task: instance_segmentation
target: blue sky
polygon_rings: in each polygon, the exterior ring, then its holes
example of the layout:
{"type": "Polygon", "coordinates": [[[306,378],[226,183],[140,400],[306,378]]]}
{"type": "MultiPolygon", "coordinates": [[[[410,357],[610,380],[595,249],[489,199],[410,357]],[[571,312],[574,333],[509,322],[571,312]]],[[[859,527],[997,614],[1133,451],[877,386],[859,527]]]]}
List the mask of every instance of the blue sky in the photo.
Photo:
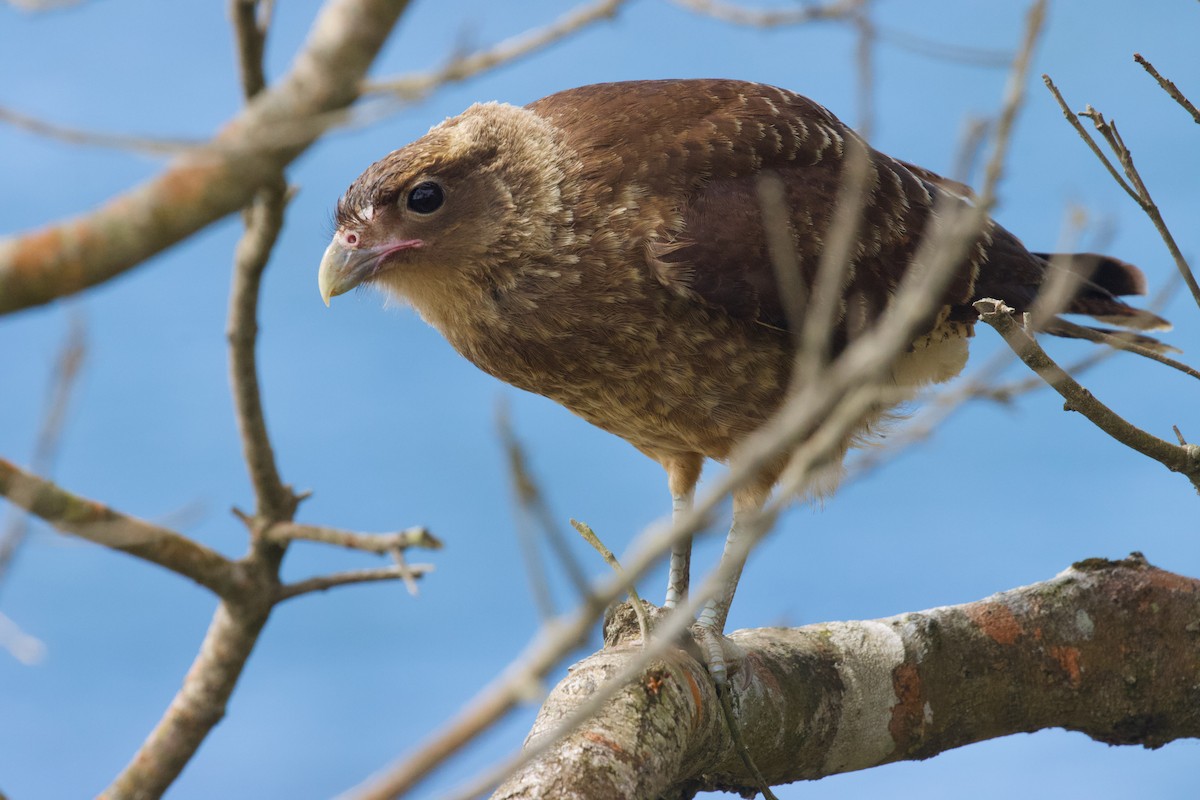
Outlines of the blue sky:
{"type": "MultiPolygon", "coordinates": [[[[526,645],[539,623],[517,550],[505,463],[493,420],[503,398],[558,516],[586,519],[618,553],[670,504],[659,466],[545,400],[504,386],[462,360],[412,313],[365,291],[322,306],[315,279],[334,201],[363,167],[478,99],[524,103],[572,85],[619,79],[718,76],[771,82],[806,94],[855,123],[854,36],[835,24],[763,32],[722,25],[655,0],[639,0],[612,22],[364,128],[333,133],[293,165],[288,179],[299,188],[264,285],[260,358],[268,420],[285,480],[315,492],[299,513],[303,521],[370,531],[426,524],[448,543],[444,552],[413,557],[438,565],[415,600],[397,586],[355,587],[294,602],[276,610],[223,721],[171,792],[174,797],[329,797],[411,747],[461,707],[526,645]]],[[[1200,536],[1188,483],[1107,439],[1044,390],[1006,407],[976,405],[957,416],[928,443],[840,493],[822,509],[796,508],[752,558],[730,618],[731,628],[874,617],[965,601],[1052,576],[1077,559],[1142,551],[1159,567],[1200,576],[1200,536]]],[[[30,457],[52,361],[73,313],[86,319],[89,352],[54,475],[63,486],[142,517],[165,522],[228,554],[241,554],[245,535],[227,509],[252,504],[229,398],[224,333],[230,257],[241,223],[231,217],[114,282],[70,300],[0,319],[0,455],[21,463],[30,457]]],[[[76,798],[96,793],[126,763],[178,687],[213,611],[211,596],[161,570],[37,527],[0,595],[0,610],[46,644],[47,657],[31,668],[0,652],[0,788],[14,798],[76,798]]],[[[998,219],[1037,250],[1056,245],[1068,206],[1083,206],[1110,253],[1143,266],[1157,288],[1174,269],[1153,230],[1069,130],[1035,75],[1048,71],[1076,108],[1089,101],[1117,120],[1185,253],[1199,252],[1196,129],[1130,59],[1140,51],[1196,98],[1195,4],[1073,0],[1053,5],[1001,192],[998,219]]],[[[224,4],[96,0],[37,16],[0,6],[0,105],[68,125],[168,137],[207,138],[241,103],[224,4]]],[[[976,745],[937,757],[779,790],[781,798],[1086,796],[1195,798],[1200,747],[1189,741],[1154,752],[1100,745],[1077,734],[1046,732],[976,745]]],[[[877,48],[875,146],[935,170],[950,171],[965,117],[995,111],[1004,71],[931,58],[885,41],[877,48]]],[[[162,168],[152,157],[61,144],[0,126],[0,232],[15,233],[88,209],[162,168]]],[[[457,46],[482,46],[554,18],[567,3],[416,0],[373,71],[379,77],[435,67],[457,46]]],[[[1020,38],[1021,3],[880,0],[880,28],[961,46],[1005,50],[1020,38]]],[[[1193,385],[1161,368],[1120,356],[1085,377],[1088,387],[1138,424],[1168,438],[1173,422],[1200,439],[1193,385]]],[[[430,798],[519,745],[536,709],[532,704],[422,787],[430,798]]],[[[267,59],[271,78],[285,71],[319,4],[279,3],[267,59]]],[[[371,564],[366,557],[297,545],[284,566],[290,578],[371,564]]],[[[1164,312],[1178,324],[1169,339],[1193,356],[1200,351],[1196,309],[1180,296],[1164,312]]],[[[1052,354],[1069,363],[1087,347],[1051,341],[1052,354]]],[[[998,348],[993,335],[979,331],[974,364],[998,348]]],[[[594,576],[606,569],[581,543],[577,549],[594,576]]],[[[714,560],[719,537],[700,547],[701,564],[714,560]]],[[[644,589],[657,600],[664,578],[654,574],[644,589]]]]}

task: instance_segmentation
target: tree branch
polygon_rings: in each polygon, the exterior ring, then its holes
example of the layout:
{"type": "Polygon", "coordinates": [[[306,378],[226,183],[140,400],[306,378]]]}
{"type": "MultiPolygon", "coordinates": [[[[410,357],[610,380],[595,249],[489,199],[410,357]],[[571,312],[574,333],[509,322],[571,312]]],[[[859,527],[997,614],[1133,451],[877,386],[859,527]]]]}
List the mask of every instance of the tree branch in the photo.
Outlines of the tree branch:
{"type": "Polygon", "coordinates": [[[1190,114],[1196,123],[1200,125],[1200,111],[1178,88],[1174,82],[1162,76],[1154,66],[1139,53],[1134,53],[1134,60],[1146,70],[1158,83],[1165,92],[1190,114]]]}
{"type": "Polygon", "coordinates": [[[1094,424],[1114,439],[1162,464],[1170,470],[1185,475],[1200,492],[1200,447],[1193,445],[1179,446],[1158,438],[1124,420],[1085,389],[1052,360],[1030,335],[1013,318],[1014,310],[995,299],[984,299],[973,304],[980,313],[980,319],[995,329],[1018,357],[1066,400],[1066,409],[1080,412],[1094,424]]]}
{"type": "Polygon", "coordinates": [[[0,240],[0,314],[45,303],[97,284],[122,273],[213,222],[247,205],[259,188],[273,180],[324,131],[325,125],[312,125],[313,120],[348,106],[357,96],[359,82],[408,4],[405,0],[331,0],[323,8],[302,51],[283,80],[260,95],[222,129],[209,146],[181,156],[155,178],[116,197],[93,212],[36,231],[0,240]],[[280,126],[298,130],[294,137],[275,137],[280,126]]]}
{"type": "Polygon", "coordinates": [[[598,21],[613,18],[629,0],[600,0],[591,4],[574,9],[545,27],[529,31],[505,40],[486,50],[455,58],[438,70],[401,76],[367,83],[361,88],[364,94],[388,94],[410,102],[422,99],[442,86],[463,81],[483,72],[530,55],[598,21]]]}
{"type": "Polygon", "coordinates": [[[273,525],[262,534],[264,539],[279,543],[301,540],[323,543],[382,555],[394,551],[414,547],[434,550],[443,548],[443,543],[423,527],[415,527],[392,533],[366,534],[328,527],[289,522],[283,522],[273,525]]]}
{"type": "Polygon", "coordinates": [[[1120,137],[1114,125],[1106,122],[1103,116],[1089,105],[1085,111],[1078,114],[1071,111],[1064,98],[1048,75],[1043,75],[1043,81],[1051,92],[1067,120],[1105,167],[1116,182],[1142,209],[1152,222],[1170,253],[1195,302],[1200,306],[1200,285],[1178,246],[1133,162],[1132,155],[1120,137]],[[1129,182],[1123,179],[1095,141],[1079,121],[1080,116],[1089,118],[1117,157],[1129,182]]]}
{"type": "Polygon", "coordinates": [[[276,601],[281,602],[306,594],[322,591],[341,586],[373,582],[396,580],[406,580],[423,577],[434,570],[434,566],[430,564],[407,564],[380,568],[349,571],[306,579],[280,587],[276,601]]]}
{"type": "Polygon", "coordinates": [[[272,608],[272,602],[256,600],[248,604],[223,601],[218,607],[198,655],[178,692],[166,712],[132,760],[114,781],[99,797],[103,800],[124,800],[128,798],[156,798],[162,795],[186,765],[213,727],[224,717],[226,706],[272,608]]]}
{"type": "MultiPolygon", "coordinates": [[[[52,471],[72,394],[86,353],[86,335],[81,315],[76,314],[72,319],[67,338],[64,342],[51,377],[52,381],[30,464],[32,473],[49,475],[52,471]]],[[[14,508],[0,536],[0,586],[2,586],[17,552],[25,540],[28,529],[28,519],[25,513],[14,508]]]]}
{"type": "Polygon", "coordinates": [[[237,590],[234,563],[218,553],[171,530],[116,511],[105,505],[73,494],[44,479],[23,470],[5,459],[0,459],[0,493],[16,505],[39,517],[59,530],[156,564],[188,578],[222,596],[227,596],[237,590]]]}
{"type": "MultiPolygon", "coordinates": [[[[1200,581],[1155,569],[1137,554],[1121,562],[1090,560],[1075,565],[1056,578],[970,603],[878,620],[738,631],[730,637],[742,654],[734,675],[740,723],[756,763],[773,785],[812,779],[896,761],[922,759],[970,743],[1019,732],[1062,726],[1106,743],[1156,747],[1179,738],[1200,736],[1200,701],[1193,677],[1200,650],[1194,622],[1200,618],[1200,581]]],[[[733,748],[703,665],[678,649],[651,664],[607,703],[603,711],[509,779],[494,795],[496,799],[646,797],[690,797],[699,790],[755,791],[756,787],[733,748]]],[[[533,746],[641,649],[627,645],[607,648],[576,666],[546,701],[526,745],[533,746]]]]}

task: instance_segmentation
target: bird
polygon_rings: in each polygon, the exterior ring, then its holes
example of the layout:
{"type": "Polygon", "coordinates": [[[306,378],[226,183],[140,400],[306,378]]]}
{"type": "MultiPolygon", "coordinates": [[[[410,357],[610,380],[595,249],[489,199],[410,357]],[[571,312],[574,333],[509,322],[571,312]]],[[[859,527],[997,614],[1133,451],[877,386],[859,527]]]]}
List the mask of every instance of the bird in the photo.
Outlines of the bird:
{"type": "MultiPolygon", "coordinates": [[[[334,237],[321,258],[318,278],[323,300],[369,284],[410,305],[464,357],[503,382],[548,397],[599,428],[621,437],[665,468],[675,518],[689,512],[705,461],[725,461],[787,398],[802,327],[791,292],[812,292],[852,152],[867,154],[860,217],[828,338],[829,355],[835,358],[884,314],[939,210],[970,205],[970,190],[929,170],[878,152],[824,107],[799,94],[769,85],[724,79],[618,81],[567,89],[524,106],[493,102],[476,104],[366,168],[336,203],[334,237]],[[768,177],[781,186],[797,281],[779,280],[759,188],[768,177]]],[[[989,217],[923,324],[892,368],[893,391],[874,419],[924,386],[947,381],[962,371],[978,314],[971,301],[993,296],[1020,312],[1031,309],[1041,287],[1059,270],[1073,273],[1076,287],[1061,310],[1135,330],[1165,329],[1167,322],[1118,298],[1145,292],[1145,278],[1136,267],[1106,255],[1034,253],[989,217]]],[[[724,555],[732,578],[701,609],[693,631],[719,641],[746,556],[730,550],[769,497],[788,460],[785,453],[733,493],[733,519],[724,555]]],[[[676,607],[688,593],[691,541],[672,547],[665,606],[676,607]]],[[[719,648],[708,660],[715,679],[725,679],[719,648]]],[[[1066,324],[1049,332],[1072,336],[1066,324]]]]}

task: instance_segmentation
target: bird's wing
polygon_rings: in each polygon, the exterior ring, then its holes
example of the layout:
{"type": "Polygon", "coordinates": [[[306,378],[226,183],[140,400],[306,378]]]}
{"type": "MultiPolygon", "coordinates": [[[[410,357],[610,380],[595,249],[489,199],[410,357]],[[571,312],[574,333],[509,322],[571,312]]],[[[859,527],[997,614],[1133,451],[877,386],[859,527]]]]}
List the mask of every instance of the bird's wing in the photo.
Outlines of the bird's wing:
{"type": "MultiPolygon", "coordinates": [[[[758,182],[768,173],[781,179],[801,286],[811,291],[845,178],[849,154],[857,149],[869,156],[861,215],[843,293],[835,340],[843,341],[878,318],[909,268],[937,204],[971,203],[969,187],[873,150],[825,108],[800,95],[766,85],[724,80],[643,81],[585,86],[541,99],[528,108],[553,120],[580,157],[577,176],[598,208],[637,204],[639,219],[657,222],[627,231],[631,246],[642,246],[647,269],[668,288],[739,318],[786,330],[789,323],[764,224],[758,182]]],[[[1016,237],[991,220],[952,278],[928,323],[948,318],[971,322],[978,316],[969,303],[981,296],[997,296],[1022,311],[1030,306],[1050,267],[1044,257],[1030,253],[1016,237]]],[[[1112,296],[1122,286],[1084,285],[1105,308],[1130,309],[1112,296]]],[[[1121,263],[1123,276],[1137,278],[1137,269],[1121,263]]],[[[1077,311],[1095,315],[1091,307],[1077,311]]]]}
{"type": "MultiPolygon", "coordinates": [[[[758,186],[764,173],[781,178],[802,287],[811,289],[842,185],[849,150],[858,147],[871,157],[864,209],[845,293],[844,324],[871,322],[880,313],[903,276],[936,197],[949,194],[927,174],[874,151],[827,110],[807,98],[766,85],[714,80],[710,81],[653,81],[589,86],[544,98],[529,108],[554,119],[586,166],[582,178],[602,192],[612,187],[640,186],[644,214],[664,222],[645,234],[646,264],[667,287],[736,316],[786,330],[789,321],[768,247],[758,186]]],[[[976,272],[974,263],[965,265],[947,292],[947,302],[963,302],[969,297],[976,272]]]]}

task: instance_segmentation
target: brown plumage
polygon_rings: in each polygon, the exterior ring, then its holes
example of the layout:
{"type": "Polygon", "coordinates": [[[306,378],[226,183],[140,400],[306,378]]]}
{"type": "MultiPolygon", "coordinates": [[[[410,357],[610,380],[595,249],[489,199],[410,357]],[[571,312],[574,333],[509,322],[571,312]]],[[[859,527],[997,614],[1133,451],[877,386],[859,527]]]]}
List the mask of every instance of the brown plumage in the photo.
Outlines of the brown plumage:
{"type": "MultiPolygon", "coordinates": [[[[794,345],[768,248],[755,182],[766,171],[782,178],[803,283],[811,287],[843,177],[844,156],[862,140],[828,111],[804,97],[769,86],[725,80],[676,80],[592,85],[551,95],[522,108],[493,103],[476,105],[369,167],[337,203],[337,234],[322,261],[320,281],[324,299],[367,281],[411,303],[466,358],[503,381],[554,399],[586,420],[627,440],[666,467],[677,511],[687,506],[704,458],[722,459],[781,404],[787,385],[794,345]]],[[[965,202],[963,186],[868,148],[870,164],[863,218],[832,339],[834,353],[879,317],[904,275],[936,202],[965,202]]],[[[998,297],[1019,310],[1027,309],[1051,269],[1046,257],[1030,252],[1004,228],[991,222],[945,291],[936,314],[893,370],[897,385],[909,387],[949,379],[962,368],[976,315],[970,303],[982,296],[998,297]]],[[[1144,330],[1163,322],[1115,297],[1144,290],[1136,267],[1095,255],[1062,262],[1090,274],[1067,309],[1144,330]]],[[[778,476],[774,467],[735,498],[735,514],[758,507],[778,476]]],[[[686,585],[686,562],[676,560],[674,577],[673,603],[686,585]]],[[[707,619],[719,632],[725,618],[722,607],[707,619]]]]}

